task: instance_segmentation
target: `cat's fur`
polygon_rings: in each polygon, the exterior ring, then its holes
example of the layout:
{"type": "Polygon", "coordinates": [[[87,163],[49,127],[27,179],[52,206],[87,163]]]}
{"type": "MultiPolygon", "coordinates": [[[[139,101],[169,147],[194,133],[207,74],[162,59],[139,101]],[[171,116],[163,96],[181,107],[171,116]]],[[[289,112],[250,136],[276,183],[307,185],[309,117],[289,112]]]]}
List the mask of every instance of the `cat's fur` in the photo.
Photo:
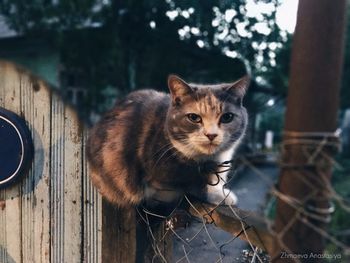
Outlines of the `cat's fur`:
{"type": "Polygon", "coordinates": [[[169,203],[176,202],[185,193],[205,193],[209,201],[218,203],[225,199],[225,195],[229,194],[224,203],[235,203],[235,195],[228,193],[224,189],[226,174],[221,175],[223,180],[217,182],[218,178],[214,174],[218,163],[232,159],[235,150],[244,135],[247,124],[247,111],[242,105],[242,99],[245,93],[249,80],[245,77],[232,84],[206,85],[188,84],[177,76],[171,75],[168,79],[170,95],[152,90],[143,90],[132,92],[107,113],[103,117],[91,131],[87,146],[87,153],[90,164],[92,181],[104,197],[111,202],[119,206],[139,205],[143,201],[152,205],[164,202],[169,203]],[[232,112],[234,116],[232,121],[228,123],[220,122],[222,114],[232,112]],[[201,117],[201,122],[194,122],[195,116],[189,116],[190,112],[197,114],[201,117]],[[207,183],[215,183],[219,184],[211,186],[207,183]]]}

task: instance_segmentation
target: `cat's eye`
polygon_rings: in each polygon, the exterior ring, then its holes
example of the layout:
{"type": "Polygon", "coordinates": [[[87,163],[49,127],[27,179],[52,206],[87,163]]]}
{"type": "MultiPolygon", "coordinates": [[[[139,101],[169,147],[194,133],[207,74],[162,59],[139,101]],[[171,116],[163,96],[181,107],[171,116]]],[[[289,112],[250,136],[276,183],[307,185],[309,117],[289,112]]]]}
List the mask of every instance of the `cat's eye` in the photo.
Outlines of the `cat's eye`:
{"type": "Polygon", "coordinates": [[[197,114],[193,113],[189,113],[188,115],[187,113],[187,118],[192,122],[196,123],[200,123],[202,121],[201,117],[197,114]]]}
{"type": "Polygon", "coordinates": [[[223,123],[228,123],[233,121],[235,115],[233,113],[229,112],[225,113],[220,117],[220,122],[223,123]]]}

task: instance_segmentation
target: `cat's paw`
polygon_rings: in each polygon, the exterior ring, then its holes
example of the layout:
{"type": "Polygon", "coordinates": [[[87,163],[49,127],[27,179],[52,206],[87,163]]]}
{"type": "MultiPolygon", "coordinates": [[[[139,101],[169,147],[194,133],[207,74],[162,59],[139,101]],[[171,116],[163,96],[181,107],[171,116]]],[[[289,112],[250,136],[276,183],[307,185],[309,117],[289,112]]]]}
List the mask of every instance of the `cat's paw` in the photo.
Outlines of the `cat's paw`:
{"type": "Polygon", "coordinates": [[[231,190],[227,189],[223,189],[222,191],[214,192],[208,192],[206,196],[206,201],[212,204],[217,205],[236,205],[238,201],[238,199],[237,197],[231,190]]]}
{"type": "Polygon", "coordinates": [[[236,205],[238,201],[238,199],[235,193],[229,189],[226,189],[225,187],[224,192],[225,199],[224,204],[227,205],[236,205]]]}

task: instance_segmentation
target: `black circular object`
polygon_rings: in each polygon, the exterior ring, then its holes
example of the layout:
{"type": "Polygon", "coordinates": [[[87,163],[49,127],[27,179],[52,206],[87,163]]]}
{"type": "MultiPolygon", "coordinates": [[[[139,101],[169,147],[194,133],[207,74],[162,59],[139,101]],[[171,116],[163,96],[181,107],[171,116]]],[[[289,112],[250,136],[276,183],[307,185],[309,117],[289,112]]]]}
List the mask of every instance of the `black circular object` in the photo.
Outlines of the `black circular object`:
{"type": "Polygon", "coordinates": [[[10,185],[22,175],[26,173],[29,169],[33,158],[33,146],[31,134],[24,120],[16,114],[12,112],[0,107],[0,188],[10,185]]]}

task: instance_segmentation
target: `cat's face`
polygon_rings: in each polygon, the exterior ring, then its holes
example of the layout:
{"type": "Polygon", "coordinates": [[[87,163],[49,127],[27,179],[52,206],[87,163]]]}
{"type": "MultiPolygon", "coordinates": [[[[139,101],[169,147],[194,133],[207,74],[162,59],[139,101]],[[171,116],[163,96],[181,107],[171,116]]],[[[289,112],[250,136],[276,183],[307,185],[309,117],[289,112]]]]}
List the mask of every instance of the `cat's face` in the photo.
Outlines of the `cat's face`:
{"type": "Polygon", "coordinates": [[[249,82],[247,76],[232,84],[206,85],[188,84],[176,76],[171,75],[168,80],[169,90],[170,88],[172,102],[167,117],[166,127],[172,143],[175,148],[188,158],[192,159],[205,158],[218,154],[235,146],[243,136],[247,125],[247,114],[246,110],[242,105],[242,99],[249,82]]]}

